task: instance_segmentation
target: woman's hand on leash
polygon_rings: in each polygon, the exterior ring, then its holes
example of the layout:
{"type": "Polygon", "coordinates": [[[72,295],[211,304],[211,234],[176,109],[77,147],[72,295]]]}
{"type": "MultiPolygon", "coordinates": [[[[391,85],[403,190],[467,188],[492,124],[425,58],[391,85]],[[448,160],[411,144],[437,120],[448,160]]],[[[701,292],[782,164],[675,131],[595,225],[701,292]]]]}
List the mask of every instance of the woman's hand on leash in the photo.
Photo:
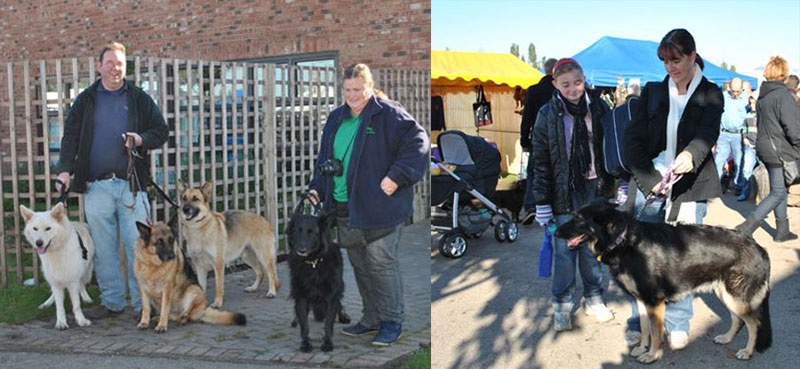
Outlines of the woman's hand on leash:
{"type": "Polygon", "coordinates": [[[388,196],[390,196],[397,190],[398,186],[392,179],[387,176],[386,176],[382,179],[381,184],[381,188],[384,193],[388,196]]]}
{"type": "Polygon", "coordinates": [[[683,174],[692,171],[694,167],[692,159],[693,159],[691,152],[687,151],[682,151],[676,158],[672,166],[672,172],[675,174],[683,174]]]}
{"type": "Polygon", "coordinates": [[[68,172],[62,172],[58,174],[57,179],[61,181],[62,182],[57,181],[55,186],[58,191],[61,192],[62,188],[61,183],[63,183],[65,187],[64,191],[68,190],[70,187],[70,173],[68,172]]]}

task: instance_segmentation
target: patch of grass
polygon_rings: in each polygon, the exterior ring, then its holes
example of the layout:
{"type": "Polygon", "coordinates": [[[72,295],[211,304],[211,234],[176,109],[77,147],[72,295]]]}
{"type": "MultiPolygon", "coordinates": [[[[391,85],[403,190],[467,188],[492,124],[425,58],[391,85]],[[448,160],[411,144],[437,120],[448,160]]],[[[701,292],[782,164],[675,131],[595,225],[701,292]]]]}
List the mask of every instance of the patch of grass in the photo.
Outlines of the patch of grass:
{"type": "Polygon", "coordinates": [[[249,339],[250,337],[243,331],[236,331],[232,336],[233,338],[240,339],[249,339]]]}
{"type": "Polygon", "coordinates": [[[414,352],[410,358],[403,363],[402,369],[427,369],[431,368],[431,350],[428,346],[428,348],[422,348],[414,352]]]}
{"type": "Polygon", "coordinates": [[[219,342],[223,342],[228,340],[228,337],[224,334],[219,334],[213,338],[216,340],[214,341],[219,342]]]}
{"type": "MultiPolygon", "coordinates": [[[[50,288],[46,283],[42,283],[38,286],[27,287],[22,285],[16,284],[16,280],[10,280],[7,289],[0,289],[0,323],[17,324],[45,317],[55,316],[55,304],[43,310],[38,309],[38,305],[44,302],[50,295],[50,288]]],[[[99,296],[100,294],[96,286],[90,285],[86,288],[95,303],[91,304],[82,304],[84,308],[98,305],[100,300],[99,296]]],[[[67,296],[65,299],[65,309],[70,315],[72,309],[70,300],[67,296]]]]}
{"type": "Polygon", "coordinates": [[[269,336],[268,335],[268,339],[277,339],[283,337],[285,334],[281,332],[276,332],[269,336]]]}

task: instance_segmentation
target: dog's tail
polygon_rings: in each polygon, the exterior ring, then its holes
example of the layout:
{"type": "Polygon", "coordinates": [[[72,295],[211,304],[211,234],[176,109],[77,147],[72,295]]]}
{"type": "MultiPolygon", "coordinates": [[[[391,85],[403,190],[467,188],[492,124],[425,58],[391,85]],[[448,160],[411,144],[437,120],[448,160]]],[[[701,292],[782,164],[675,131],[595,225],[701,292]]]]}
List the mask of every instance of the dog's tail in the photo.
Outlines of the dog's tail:
{"type": "Polygon", "coordinates": [[[201,316],[201,321],[207,323],[216,324],[235,325],[239,325],[243,326],[246,325],[246,318],[244,314],[238,313],[234,313],[226,311],[223,311],[211,308],[206,308],[202,317],[201,316]]]}
{"type": "Polygon", "coordinates": [[[772,342],[772,332],[768,301],[769,299],[769,290],[767,290],[764,298],[757,312],[757,316],[759,323],[755,345],[755,349],[759,352],[763,352],[771,346],[772,342]]]}

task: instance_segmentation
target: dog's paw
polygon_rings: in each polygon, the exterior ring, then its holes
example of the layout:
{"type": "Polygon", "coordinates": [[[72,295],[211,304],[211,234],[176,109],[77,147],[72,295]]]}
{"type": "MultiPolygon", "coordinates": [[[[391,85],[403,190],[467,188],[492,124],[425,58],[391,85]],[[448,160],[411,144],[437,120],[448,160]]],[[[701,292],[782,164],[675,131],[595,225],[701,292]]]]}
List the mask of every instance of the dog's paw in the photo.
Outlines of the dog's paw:
{"type": "Polygon", "coordinates": [[[168,331],[167,325],[163,325],[159,324],[160,325],[156,326],[155,331],[157,333],[164,333],[168,331]]]}
{"type": "Polygon", "coordinates": [[[181,316],[179,320],[179,324],[182,325],[183,325],[187,324],[190,320],[189,316],[181,316]]]}
{"type": "Polygon", "coordinates": [[[68,324],[67,324],[66,320],[60,320],[62,321],[57,321],[55,325],[55,329],[60,330],[65,330],[69,328],[68,324]]]}
{"type": "Polygon", "coordinates": [[[736,354],[737,359],[744,360],[750,360],[750,359],[752,355],[752,351],[748,351],[746,348],[738,351],[736,354]]]}
{"type": "Polygon", "coordinates": [[[210,305],[211,308],[218,309],[222,307],[222,300],[218,300],[214,299],[216,300],[210,305]]]}
{"type": "Polygon", "coordinates": [[[643,363],[648,364],[656,361],[660,359],[662,355],[662,351],[660,350],[654,353],[648,352],[638,357],[637,360],[641,363],[643,363]]]}
{"type": "Polygon", "coordinates": [[[249,286],[245,288],[244,287],[244,291],[248,293],[252,293],[257,291],[258,287],[256,286],[249,286]]]}
{"type": "Polygon", "coordinates": [[[300,351],[303,352],[307,353],[312,351],[312,346],[309,341],[305,340],[307,341],[303,341],[300,347],[300,351]]]}
{"type": "Polygon", "coordinates": [[[645,346],[637,346],[632,349],[630,353],[630,356],[634,357],[638,357],[640,356],[647,351],[647,347],[645,346]]]}
{"type": "Polygon", "coordinates": [[[50,305],[46,302],[44,303],[43,303],[39,305],[38,304],[38,309],[40,309],[41,310],[46,308],[50,305]]]}
{"type": "Polygon", "coordinates": [[[141,320],[137,327],[140,329],[145,329],[149,328],[149,320],[141,320]]]}
{"type": "Polygon", "coordinates": [[[725,335],[719,335],[715,337],[714,337],[713,341],[718,344],[726,344],[731,342],[732,341],[732,337],[728,337],[725,335]]]}
{"type": "Polygon", "coordinates": [[[334,347],[331,340],[329,339],[324,341],[321,347],[321,350],[324,352],[329,352],[333,350],[334,348],[334,347]]]}
{"type": "Polygon", "coordinates": [[[91,325],[93,323],[89,320],[84,318],[76,318],[76,321],[79,326],[83,327],[87,327],[91,325]]]}
{"type": "Polygon", "coordinates": [[[266,296],[269,299],[275,298],[276,296],[276,292],[272,291],[271,291],[267,293],[266,296]]]}

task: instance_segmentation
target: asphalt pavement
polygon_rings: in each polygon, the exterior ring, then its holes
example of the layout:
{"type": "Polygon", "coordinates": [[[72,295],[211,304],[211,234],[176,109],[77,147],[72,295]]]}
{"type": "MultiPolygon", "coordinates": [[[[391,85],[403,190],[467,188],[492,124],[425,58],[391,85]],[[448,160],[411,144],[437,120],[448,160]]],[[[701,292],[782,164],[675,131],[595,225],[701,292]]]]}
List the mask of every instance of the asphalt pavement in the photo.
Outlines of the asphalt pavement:
{"type": "MultiPolygon", "coordinates": [[[[538,258],[544,230],[538,226],[523,226],[516,243],[498,243],[493,236],[491,227],[480,240],[469,239],[469,249],[463,257],[455,260],[439,255],[437,244],[440,236],[431,233],[431,270],[432,368],[638,368],[643,366],[628,354],[629,350],[624,341],[625,323],[631,312],[630,305],[619,288],[610,282],[604,298],[616,317],[607,323],[599,323],[579,309],[573,314],[573,330],[559,333],[553,331],[553,313],[550,302],[551,280],[538,277],[538,258]]],[[[773,243],[774,219],[771,215],[753,237],[768,251],[771,261],[771,284],[770,304],[774,341],[772,347],[763,354],[756,353],[749,362],[735,359],[735,352],[746,345],[747,334],[744,328],[728,345],[716,345],[712,337],[726,332],[730,324],[730,315],[713,294],[698,294],[693,303],[695,316],[691,321],[688,346],[682,351],[672,351],[666,346],[661,360],[648,367],[657,368],[796,368],[800,344],[800,273],[800,242],[773,243]]],[[[704,223],[732,227],[741,222],[754,206],[753,201],[737,202],[731,193],[711,202],[704,223]]],[[[800,234],[800,208],[790,208],[791,229],[800,234]]],[[[582,287],[579,282],[576,295],[581,296],[582,287]]]]}

